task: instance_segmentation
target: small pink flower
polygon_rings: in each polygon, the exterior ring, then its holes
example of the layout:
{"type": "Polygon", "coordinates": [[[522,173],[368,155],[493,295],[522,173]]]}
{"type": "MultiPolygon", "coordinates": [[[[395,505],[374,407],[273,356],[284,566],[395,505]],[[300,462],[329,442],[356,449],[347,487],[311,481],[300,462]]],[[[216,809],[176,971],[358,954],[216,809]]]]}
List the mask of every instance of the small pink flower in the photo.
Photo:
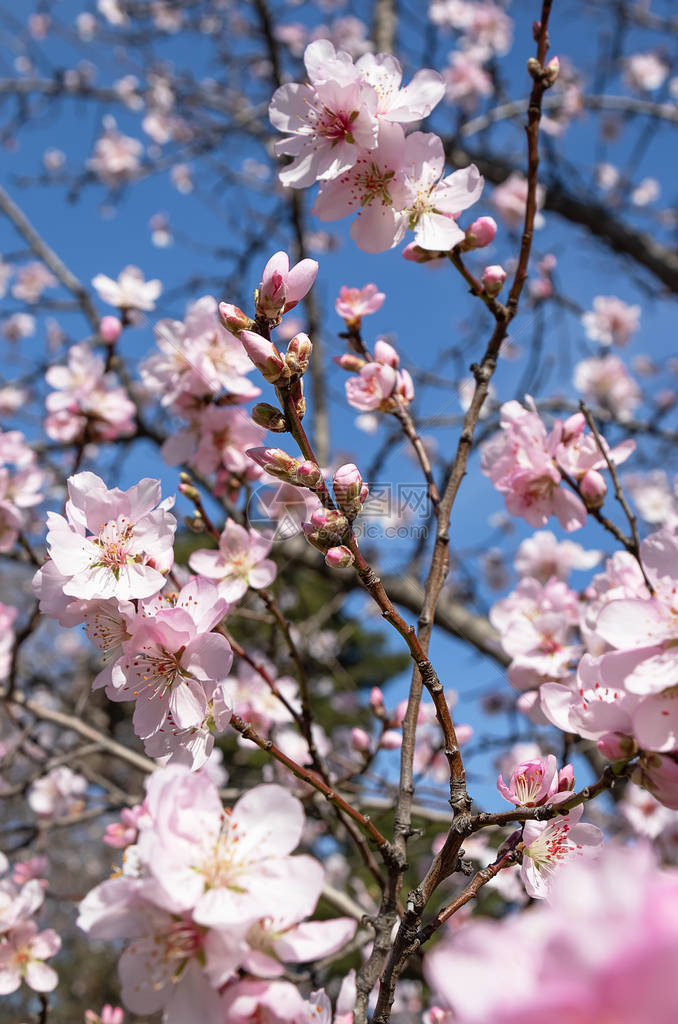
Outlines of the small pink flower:
{"type": "Polygon", "coordinates": [[[557,763],[554,755],[548,755],[544,761],[537,759],[521,763],[513,769],[508,786],[505,782],[502,775],[498,776],[497,787],[501,795],[507,800],[517,806],[533,807],[550,802],[552,798],[558,791],[558,780],[557,763]]]}
{"type": "Polygon", "coordinates": [[[521,874],[528,895],[537,899],[547,898],[552,877],[562,863],[574,856],[582,854],[584,848],[600,845],[603,840],[603,832],[594,825],[579,822],[584,808],[579,805],[565,815],[548,822],[529,821],[525,823],[523,834],[524,847],[521,874]]]}
{"type": "Polygon", "coordinates": [[[43,962],[58,952],[61,946],[61,940],[55,931],[51,929],[39,932],[37,924],[31,920],[18,923],[5,934],[4,940],[0,946],[0,995],[8,995],[16,991],[24,980],[29,987],[38,992],[50,992],[58,985],[57,971],[43,962]]]}
{"type": "Polygon", "coordinates": [[[363,316],[375,313],[381,308],[386,298],[385,293],[379,292],[376,284],[370,283],[360,289],[343,285],[340,290],[339,295],[335,303],[336,312],[350,325],[359,326],[363,316]]]}
{"type": "Polygon", "coordinates": [[[248,530],[229,519],[220,537],[218,551],[203,549],[193,552],[189,559],[189,564],[193,571],[217,582],[220,595],[230,602],[238,601],[246,592],[248,588],[261,589],[270,585],[275,578],[277,571],[276,563],[266,557],[272,547],[272,539],[252,530],[248,530]]]}

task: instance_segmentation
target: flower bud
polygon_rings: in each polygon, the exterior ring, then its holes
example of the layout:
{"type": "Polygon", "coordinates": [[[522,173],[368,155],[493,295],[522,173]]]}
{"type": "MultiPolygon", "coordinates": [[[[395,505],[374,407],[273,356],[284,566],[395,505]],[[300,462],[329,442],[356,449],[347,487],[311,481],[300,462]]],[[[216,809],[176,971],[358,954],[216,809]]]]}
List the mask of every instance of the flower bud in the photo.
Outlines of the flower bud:
{"type": "Polygon", "coordinates": [[[380,688],[376,686],[370,690],[369,703],[370,707],[375,715],[382,717],[385,712],[383,694],[380,688]]]}
{"type": "Polygon", "coordinates": [[[291,374],[300,376],[304,374],[308,368],[312,348],[312,344],[308,336],[304,333],[299,333],[292,338],[289,343],[285,355],[285,362],[291,374]]]}
{"type": "Polygon", "coordinates": [[[200,534],[205,531],[205,523],[202,516],[198,511],[191,516],[188,516],[184,518],[185,525],[190,532],[200,534]]]}
{"type": "Polygon", "coordinates": [[[290,372],[285,363],[282,356],[274,344],[255,332],[243,329],[240,333],[240,339],[248,356],[267,381],[273,384],[277,384],[289,380],[290,372]]]}
{"type": "Polygon", "coordinates": [[[382,735],[380,739],[380,746],[382,749],[393,750],[399,749],[402,745],[402,736],[399,731],[392,729],[387,729],[382,735]]]}
{"type": "Polygon", "coordinates": [[[497,231],[497,226],[496,222],[492,217],[484,216],[475,220],[467,230],[464,242],[462,244],[462,248],[466,250],[482,248],[488,246],[495,238],[497,231]]]}
{"type": "Polygon", "coordinates": [[[256,447],[246,451],[247,455],[264,470],[270,474],[291,483],[297,484],[297,472],[301,462],[279,448],[256,447]]]}
{"type": "Polygon", "coordinates": [[[333,478],[333,488],[336,501],[338,506],[348,519],[354,519],[360,512],[362,507],[361,496],[363,485],[361,474],[354,464],[346,464],[336,471],[333,478]]]}
{"type": "Polygon", "coordinates": [[[324,554],[328,551],[329,543],[325,530],[317,530],[311,523],[301,522],[302,530],[307,541],[318,550],[324,554]]]}
{"type": "Polygon", "coordinates": [[[582,497],[583,497],[588,508],[593,509],[598,509],[603,505],[607,491],[607,486],[606,482],[600,473],[595,470],[589,470],[581,479],[579,484],[582,497]]]}
{"type": "Polygon", "coordinates": [[[325,556],[325,562],[329,567],[337,569],[351,567],[354,563],[354,558],[353,554],[348,547],[342,545],[331,547],[327,552],[325,556]]]}
{"type": "Polygon", "coordinates": [[[314,510],[311,516],[311,524],[318,530],[339,539],[345,532],[348,526],[348,522],[345,516],[335,510],[320,507],[314,510]]]}
{"type": "Polygon", "coordinates": [[[412,378],[407,370],[400,370],[398,373],[397,383],[395,393],[406,403],[410,403],[414,397],[414,386],[412,378]]]}
{"type": "Polygon", "coordinates": [[[251,330],[254,326],[254,321],[237,306],[224,302],[220,302],[218,308],[219,315],[222,322],[228,331],[239,337],[241,331],[246,330],[251,330]]]}
{"type": "Polygon", "coordinates": [[[596,743],[597,748],[603,757],[610,761],[623,761],[630,760],[637,752],[637,744],[633,737],[617,732],[610,732],[601,736],[596,743]]]}
{"type": "Polygon", "coordinates": [[[399,356],[394,347],[384,340],[380,339],[375,343],[374,352],[374,360],[383,365],[388,365],[396,369],[399,367],[399,356]]]}
{"type": "Polygon", "coordinates": [[[402,251],[402,257],[409,261],[420,263],[425,263],[446,256],[446,252],[442,251],[428,250],[421,247],[414,242],[410,242],[402,251]]]}
{"type": "Polygon", "coordinates": [[[359,373],[362,367],[366,365],[366,361],[362,358],[352,353],[345,353],[340,356],[333,357],[333,361],[343,369],[349,372],[355,373],[359,373]]]}
{"type": "Polygon", "coordinates": [[[560,67],[559,57],[555,56],[546,63],[544,70],[544,75],[543,77],[545,82],[549,87],[553,85],[558,78],[560,67]]]}
{"type": "Polygon", "coordinates": [[[102,318],[99,325],[99,333],[103,341],[112,345],[117,341],[121,334],[123,329],[123,325],[119,318],[111,315],[107,315],[102,318]]]}
{"type": "Polygon", "coordinates": [[[527,62],[527,69],[529,74],[535,79],[539,79],[543,73],[543,69],[541,64],[538,59],[534,57],[530,57],[527,62]]]}
{"type": "Polygon", "coordinates": [[[370,737],[363,729],[357,728],[353,728],[351,732],[351,745],[354,750],[363,753],[369,752],[370,748],[370,737]]]}
{"type": "Polygon", "coordinates": [[[254,422],[272,432],[287,432],[287,427],[285,418],[281,411],[275,407],[267,403],[258,403],[253,408],[251,412],[251,417],[254,422]]]}
{"type": "Polygon", "coordinates": [[[558,772],[557,779],[557,792],[561,793],[574,791],[575,785],[574,772],[574,768],[572,764],[567,764],[558,772]]]}
{"type": "Polygon", "coordinates": [[[200,496],[199,492],[191,482],[182,481],[177,488],[179,492],[185,496],[191,501],[200,501],[200,496]]]}
{"type": "Polygon", "coordinates": [[[310,489],[315,490],[321,487],[323,483],[323,475],[318,465],[310,460],[306,460],[298,463],[295,474],[296,478],[293,482],[310,489]]]}
{"type": "Polygon", "coordinates": [[[501,290],[504,284],[506,277],[506,271],[499,265],[493,265],[485,268],[482,279],[482,283],[485,294],[491,297],[496,296],[501,290]]]}

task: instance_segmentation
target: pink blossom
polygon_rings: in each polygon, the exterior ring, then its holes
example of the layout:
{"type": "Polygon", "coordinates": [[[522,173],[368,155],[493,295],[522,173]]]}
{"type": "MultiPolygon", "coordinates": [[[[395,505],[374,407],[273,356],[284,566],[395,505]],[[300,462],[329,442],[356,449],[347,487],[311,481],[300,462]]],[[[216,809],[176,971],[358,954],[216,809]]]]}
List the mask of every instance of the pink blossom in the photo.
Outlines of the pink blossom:
{"type": "Polygon", "coordinates": [[[443,77],[446,87],[446,98],[449,103],[460,106],[466,113],[471,113],[477,106],[480,98],[490,96],[494,89],[493,82],[490,75],[475,58],[472,52],[468,53],[463,51],[453,50],[448,54],[448,65],[443,71],[443,77]]]}
{"type": "Polygon", "coordinates": [[[545,584],[552,576],[565,582],[572,570],[584,570],[593,568],[602,559],[602,552],[595,550],[586,551],[580,544],[567,540],[559,542],[551,531],[538,531],[521,543],[518,549],[514,563],[517,571],[522,577],[530,576],[545,584]]]}
{"type": "Polygon", "coordinates": [[[113,374],[105,373],[105,363],[103,357],[96,355],[85,342],[72,346],[68,351],[68,366],[51,366],[45,375],[47,383],[55,390],[46,397],[46,406],[49,412],[45,425],[48,436],[56,440],[72,441],[81,436],[88,430],[90,438],[109,441],[134,433],[135,407],[123,388],[117,385],[113,374]]]}
{"type": "Polygon", "coordinates": [[[254,530],[247,530],[229,518],[220,537],[218,551],[203,549],[193,552],[188,561],[194,572],[217,581],[220,595],[231,602],[239,600],[246,592],[248,588],[261,589],[270,585],[275,578],[277,570],[275,563],[266,557],[272,547],[272,540],[254,530]]]}
{"type": "Polygon", "coordinates": [[[607,410],[612,416],[622,421],[630,419],[634,411],[642,400],[640,389],[624,364],[617,356],[611,355],[583,360],[576,364],[573,385],[584,397],[586,401],[607,410]]]}
{"type": "MultiPolygon", "coordinates": [[[[524,222],[528,185],[526,178],[518,172],[513,172],[503,183],[495,188],[491,200],[493,205],[508,227],[514,230],[522,229],[524,222]]],[[[545,190],[543,186],[537,185],[536,197],[538,211],[543,207],[545,196],[545,190]]],[[[538,212],[535,218],[534,226],[538,229],[542,227],[544,223],[543,215],[538,212]]]]}
{"type": "Polygon", "coordinates": [[[138,833],[139,821],[147,813],[142,803],[131,808],[122,808],[119,822],[110,823],[106,827],[103,840],[109,846],[122,849],[133,844],[136,840],[138,833]]]}
{"type": "Polygon", "coordinates": [[[527,892],[532,898],[543,899],[547,897],[553,874],[557,871],[564,861],[573,856],[580,855],[585,847],[596,846],[603,842],[603,834],[600,829],[593,825],[579,822],[584,808],[580,804],[567,814],[548,822],[529,821],[525,823],[523,834],[524,847],[521,874],[527,892]]]}
{"type": "Polygon", "coordinates": [[[432,0],[429,9],[429,15],[434,24],[455,29],[462,34],[462,46],[478,60],[486,60],[495,54],[500,56],[508,52],[511,47],[513,22],[500,5],[490,0],[479,3],[474,0],[432,0]]]}
{"type": "Polygon", "coordinates": [[[482,281],[483,289],[488,296],[495,297],[501,290],[507,277],[505,269],[499,265],[493,265],[485,267],[482,277],[482,281]]]}
{"type": "Polygon", "coordinates": [[[231,647],[225,637],[210,631],[224,616],[228,608],[226,600],[219,596],[215,585],[204,579],[190,581],[179,593],[173,607],[147,608],[145,622],[136,629],[131,638],[124,646],[124,654],[113,666],[107,694],[113,700],[136,700],[133,724],[138,735],[144,740],[156,734],[170,715],[175,726],[181,730],[202,726],[213,689],[227,677],[232,661],[231,647]]]}
{"type": "Polygon", "coordinates": [[[425,957],[423,970],[437,1000],[455,1008],[455,1020],[462,1024],[529,1024],[613,1021],[617,1024],[638,1024],[641,1020],[670,1024],[675,1016],[675,958],[678,951],[678,932],[674,910],[678,896],[678,884],[674,871],[660,868],[648,846],[641,843],[633,846],[605,845],[595,857],[576,857],[560,867],[554,877],[548,901],[532,908],[528,915],[508,915],[493,921],[476,917],[462,927],[449,933],[425,957]],[[482,983],[490,969],[494,984],[482,983]]]}
{"type": "Polygon", "coordinates": [[[15,281],[12,287],[12,295],[16,298],[32,304],[37,302],[45,289],[57,286],[58,282],[54,276],[42,262],[36,261],[17,268],[15,281]]]}
{"type": "Polygon", "coordinates": [[[395,389],[397,381],[397,372],[391,367],[376,363],[369,363],[362,368],[358,377],[351,377],[345,382],[346,396],[350,405],[362,411],[385,411],[390,408],[390,399],[395,389]]]}
{"type": "Polygon", "coordinates": [[[547,682],[540,687],[539,694],[541,707],[547,719],[565,732],[571,732],[593,741],[611,732],[631,736],[633,732],[633,715],[638,703],[638,698],[619,687],[615,688],[601,682],[599,660],[586,653],[579,664],[576,684],[547,682]]]}
{"type": "Polygon", "coordinates": [[[125,182],[134,178],[140,167],[140,158],[143,152],[143,145],[139,140],[125,135],[118,130],[115,121],[111,118],[106,125],[104,133],[98,138],[95,144],[93,157],[88,160],[88,166],[105,184],[112,188],[118,187],[125,182]]]}
{"type": "MultiPolygon", "coordinates": [[[[517,806],[534,807],[542,804],[560,802],[568,798],[569,792],[572,787],[567,784],[568,774],[565,769],[558,773],[555,755],[548,755],[545,760],[537,759],[527,761],[517,765],[512,771],[509,784],[505,783],[502,774],[498,776],[497,787],[501,795],[507,800],[517,806]],[[561,776],[566,788],[560,790],[561,776]]],[[[568,764],[567,768],[571,774],[572,766],[568,764]]]]}
{"type": "Polygon", "coordinates": [[[281,86],[274,95],[269,108],[269,116],[275,128],[288,134],[286,138],[276,143],[276,153],[293,156],[293,161],[279,173],[283,185],[299,188],[308,187],[316,181],[334,178],[354,165],[360,148],[369,150],[375,148],[377,140],[377,93],[361,77],[348,54],[340,50],[337,54],[330,40],[319,40],[306,47],[304,59],[310,84],[302,85],[293,83],[281,86]]]}
{"type": "Polygon", "coordinates": [[[444,165],[443,142],[435,135],[416,132],[407,137],[409,167],[406,171],[406,182],[413,195],[406,208],[410,229],[415,231],[415,243],[424,249],[446,251],[463,240],[465,233],[457,226],[456,217],[479,199],[484,186],[484,180],[475,165],[460,169],[440,180],[444,165]]]}
{"type": "Polygon", "coordinates": [[[168,437],[162,447],[163,458],[170,465],[186,463],[201,473],[212,473],[222,468],[247,479],[254,479],[261,475],[246,456],[247,449],[251,446],[260,444],[265,438],[265,429],[253,422],[244,409],[208,404],[189,426],[168,437]]]}
{"type": "Polygon", "coordinates": [[[641,312],[640,306],[628,304],[615,296],[597,296],[593,301],[593,310],[584,313],[581,318],[587,337],[604,345],[626,345],[634,333],[638,330],[641,312]]]}
{"type": "Polygon", "coordinates": [[[585,507],[578,496],[560,486],[561,476],[550,451],[552,435],[547,436],[546,429],[537,412],[523,407],[515,400],[501,406],[501,433],[485,444],[482,454],[482,470],[505,497],[507,510],[514,515],[522,516],[531,526],[544,526],[551,514],[556,515],[562,527],[569,532],[582,526],[586,517],[585,507]]]}
{"type": "Polygon", "coordinates": [[[366,285],[361,289],[349,287],[344,284],[340,289],[339,295],[335,303],[335,311],[350,324],[358,326],[363,316],[375,313],[381,308],[386,298],[385,293],[379,292],[376,284],[371,283],[366,285]]]}
{"type": "Polygon", "coordinates": [[[166,573],[173,564],[173,543],[176,521],[168,511],[172,498],[160,503],[160,481],[147,479],[123,492],[118,487],[108,491],[102,479],[90,472],[83,472],[69,478],[66,517],[49,512],[47,541],[52,561],[63,578],[64,595],[91,600],[112,597],[124,600],[151,596],[164,586],[166,573]]]}
{"type": "Polygon", "coordinates": [[[665,80],[669,72],[667,65],[657,54],[650,51],[635,54],[625,60],[625,77],[627,85],[632,89],[642,92],[650,92],[659,88],[665,80]]]}
{"type": "Polygon", "coordinates": [[[370,53],[364,55],[357,61],[356,66],[362,79],[376,91],[378,101],[376,115],[383,120],[401,123],[418,122],[428,116],[444,95],[445,86],[441,76],[431,69],[422,69],[417,72],[408,86],[401,87],[402,69],[399,61],[391,55],[382,53],[375,55],[370,53]]]}
{"type": "Polygon", "coordinates": [[[57,971],[43,962],[58,952],[61,946],[61,940],[53,928],[39,932],[37,924],[33,921],[29,920],[17,924],[6,933],[0,947],[0,995],[8,995],[16,991],[24,980],[29,987],[38,992],[50,992],[58,985],[57,971]]]}
{"type": "Polygon", "coordinates": [[[155,302],[162,290],[162,283],[157,279],[146,281],[142,272],[138,267],[129,265],[120,272],[117,281],[102,274],[97,275],[92,279],[92,284],[103,301],[122,310],[136,309],[149,311],[155,309],[155,302]]]}

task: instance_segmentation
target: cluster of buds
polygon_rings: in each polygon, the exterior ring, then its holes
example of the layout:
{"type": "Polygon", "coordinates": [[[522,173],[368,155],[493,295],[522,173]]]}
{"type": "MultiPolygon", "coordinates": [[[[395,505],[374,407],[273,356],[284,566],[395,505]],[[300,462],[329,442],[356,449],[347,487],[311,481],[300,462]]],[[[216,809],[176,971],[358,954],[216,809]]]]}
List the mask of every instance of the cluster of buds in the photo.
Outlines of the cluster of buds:
{"type": "Polygon", "coordinates": [[[314,490],[320,489],[324,483],[322,473],[317,464],[310,460],[301,461],[291,456],[279,448],[256,447],[247,450],[246,454],[266,472],[271,475],[288,483],[314,490]]]}
{"type": "Polygon", "coordinates": [[[348,519],[339,510],[319,508],[312,513],[310,522],[303,523],[302,528],[307,540],[325,555],[326,564],[332,568],[347,568],[354,564],[354,557],[349,547],[344,543],[349,527],[348,519]]]}
{"type": "Polygon", "coordinates": [[[558,77],[560,69],[559,57],[555,56],[548,61],[543,68],[541,64],[536,58],[529,58],[527,62],[527,68],[530,75],[536,80],[541,80],[546,89],[554,84],[558,77]]]}
{"type": "Polygon", "coordinates": [[[308,368],[313,344],[305,333],[299,333],[292,338],[284,355],[279,351],[275,344],[257,332],[243,328],[238,334],[248,356],[266,380],[276,386],[288,386],[299,380],[308,368]]]}

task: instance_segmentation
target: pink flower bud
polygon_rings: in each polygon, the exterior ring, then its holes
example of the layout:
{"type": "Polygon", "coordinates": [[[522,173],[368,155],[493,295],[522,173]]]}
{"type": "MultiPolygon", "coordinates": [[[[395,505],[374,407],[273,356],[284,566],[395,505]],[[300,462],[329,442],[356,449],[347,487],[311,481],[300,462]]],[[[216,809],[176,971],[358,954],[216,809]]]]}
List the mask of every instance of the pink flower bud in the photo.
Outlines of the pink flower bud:
{"type": "Polygon", "coordinates": [[[270,341],[258,334],[249,330],[241,330],[240,339],[248,356],[267,381],[276,384],[289,379],[290,373],[279,351],[270,341]]]}
{"type": "Polygon", "coordinates": [[[250,330],[254,325],[254,321],[237,306],[224,302],[220,302],[218,308],[220,319],[228,331],[239,337],[241,330],[250,330]]]}
{"type": "Polygon", "coordinates": [[[600,737],[596,744],[598,750],[602,756],[611,761],[625,761],[634,757],[637,751],[637,745],[633,737],[621,733],[609,732],[600,737]]]}
{"type": "Polygon", "coordinates": [[[659,802],[672,809],[678,809],[678,763],[675,756],[652,753],[645,753],[641,758],[638,766],[634,771],[631,777],[632,781],[648,789],[659,802]]]}
{"type": "Polygon", "coordinates": [[[347,518],[337,511],[320,507],[314,510],[311,516],[311,523],[316,529],[325,533],[333,535],[339,538],[346,531],[348,524],[347,518]]]}
{"type": "Polygon", "coordinates": [[[305,538],[309,543],[324,554],[328,551],[329,544],[326,532],[315,528],[313,524],[306,522],[302,522],[301,525],[305,538]]]}
{"type": "Polygon", "coordinates": [[[299,461],[280,449],[263,447],[256,447],[246,451],[247,455],[267,472],[272,475],[292,483],[297,483],[297,472],[300,465],[299,461]]]}
{"type": "Polygon", "coordinates": [[[483,289],[488,296],[493,297],[497,295],[501,290],[506,279],[506,271],[500,265],[493,265],[485,268],[482,279],[483,289]]]}
{"type": "Polygon", "coordinates": [[[410,242],[402,251],[403,258],[409,261],[420,263],[424,263],[441,258],[447,255],[444,251],[425,250],[414,242],[410,242]]]}
{"type": "Polygon", "coordinates": [[[392,729],[388,729],[382,734],[379,745],[382,749],[393,750],[399,749],[402,745],[402,736],[400,732],[392,729]]]}
{"type": "Polygon", "coordinates": [[[301,375],[305,373],[308,368],[312,349],[312,344],[308,336],[304,333],[299,333],[292,338],[289,343],[285,355],[285,361],[290,372],[294,375],[301,375]]]}
{"type": "Polygon", "coordinates": [[[332,568],[339,569],[347,568],[353,565],[354,561],[354,557],[349,548],[344,545],[332,547],[326,552],[325,561],[328,566],[332,568]]]}
{"type": "Polygon", "coordinates": [[[285,418],[281,411],[275,407],[267,403],[258,403],[253,408],[251,412],[251,417],[254,422],[273,432],[287,432],[287,427],[285,418]]]}
{"type": "Polygon", "coordinates": [[[281,315],[291,309],[305,296],[312,286],[318,271],[318,265],[316,261],[308,259],[303,260],[290,270],[288,254],[280,250],[266,264],[256,299],[257,316],[273,323],[279,323],[281,315]]]}
{"type": "Polygon", "coordinates": [[[351,745],[354,750],[361,752],[369,752],[370,746],[370,737],[365,731],[359,728],[353,728],[351,734],[351,745]]]}
{"type": "Polygon", "coordinates": [[[323,483],[323,477],[320,469],[317,464],[309,460],[306,460],[298,464],[296,471],[296,478],[295,482],[312,490],[318,489],[323,483]]]}
{"type": "Polygon", "coordinates": [[[588,470],[584,475],[580,481],[580,487],[581,493],[588,507],[594,509],[600,508],[603,505],[607,491],[607,486],[606,482],[600,473],[596,470],[588,470]]]}
{"type": "Polygon", "coordinates": [[[544,78],[549,87],[554,84],[558,77],[560,68],[560,62],[558,56],[555,56],[546,63],[544,70],[544,78]]]}
{"type": "Polygon", "coordinates": [[[400,396],[401,400],[409,404],[414,398],[414,386],[412,378],[407,370],[399,370],[396,388],[396,394],[400,396]]]}
{"type": "Polygon", "coordinates": [[[384,704],[383,694],[380,688],[375,686],[371,689],[369,699],[369,704],[373,712],[378,715],[382,715],[385,709],[384,704]]]}
{"type": "Polygon", "coordinates": [[[378,363],[390,366],[397,370],[400,360],[398,354],[392,345],[380,338],[375,344],[374,351],[374,360],[378,363]]]}
{"type": "Polygon", "coordinates": [[[333,488],[337,504],[341,510],[349,519],[353,519],[360,513],[362,505],[360,498],[363,486],[361,474],[354,464],[345,464],[336,471],[333,478],[333,488]]]}
{"type": "Polygon", "coordinates": [[[366,361],[357,355],[350,353],[345,353],[340,356],[333,357],[333,361],[343,369],[349,372],[353,372],[358,373],[363,366],[367,365],[366,361]]]}
{"type": "Polygon", "coordinates": [[[557,780],[558,784],[557,793],[567,793],[573,791],[575,787],[574,770],[572,763],[563,767],[558,773],[557,780]]]}
{"type": "Polygon", "coordinates": [[[99,333],[103,341],[111,345],[115,343],[121,335],[123,327],[121,321],[116,316],[108,315],[102,318],[99,325],[99,333]]]}
{"type": "Polygon", "coordinates": [[[497,231],[497,226],[496,222],[492,217],[484,216],[475,220],[467,230],[463,247],[465,249],[476,249],[488,246],[495,238],[497,231]]]}

